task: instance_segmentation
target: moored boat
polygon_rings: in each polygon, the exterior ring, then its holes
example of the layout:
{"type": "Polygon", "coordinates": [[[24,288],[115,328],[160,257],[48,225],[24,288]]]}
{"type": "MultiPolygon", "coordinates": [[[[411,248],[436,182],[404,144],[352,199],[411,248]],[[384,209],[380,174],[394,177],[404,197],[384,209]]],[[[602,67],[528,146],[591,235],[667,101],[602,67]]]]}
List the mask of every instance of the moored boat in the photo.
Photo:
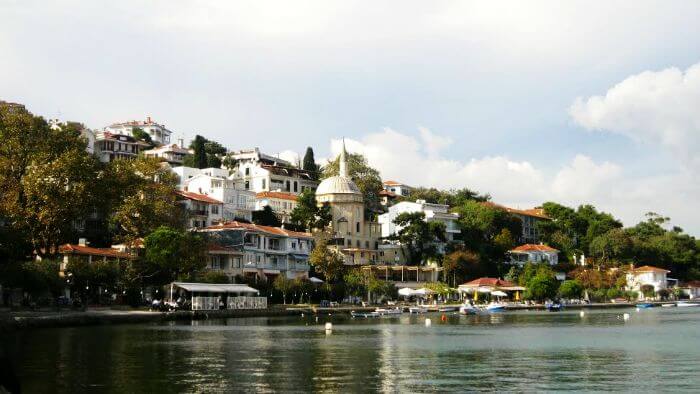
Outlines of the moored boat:
{"type": "Polygon", "coordinates": [[[383,316],[388,315],[400,315],[404,312],[401,308],[398,307],[394,308],[378,308],[374,311],[383,316]]]}
{"type": "Polygon", "coordinates": [[[549,303],[545,305],[546,309],[550,312],[558,312],[562,310],[564,306],[559,303],[549,303]]]}
{"type": "Polygon", "coordinates": [[[445,306],[438,308],[438,311],[441,312],[452,312],[457,311],[461,308],[458,306],[445,306]]]}
{"type": "Polygon", "coordinates": [[[676,304],[677,307],[699,307],[700,305],[700,303],[696,303],[687,301],[678,301],[676,304]]]}
{"type": "Polygon", "coordinates": [[[637,309],[638,308],[645,309],[654,307],[654,304],[650,303],[640,303],[636,304],[637,309]]]}
{"type": "Polygon", "coordinates": [[[426,313],[429,310],[425,307],[421,306],[411,306],[413,307],[409,307],[409,313],[414,314],[426,313]]]}
{"type": "Polygon", "coordinates": [[[488,312],[501,312],[505,311],[505,306],[504,304],[496,303],[491,303],[487,305],[485,309],[488,312]]]}
{"type": "Polygon", "coordinates": [[[351,311],[350,315],[354,318],[371,318],[380,317],[379,313],[375,311],[369,312],[359,312],[351,311]]]}
{"type": "Polygon", "coordinates": [[[459,312],[460,314],[469,315],[474,315],[478,313],[479,309],[472,305],[468,304],[464,304],[459,307],[459,312]]]}

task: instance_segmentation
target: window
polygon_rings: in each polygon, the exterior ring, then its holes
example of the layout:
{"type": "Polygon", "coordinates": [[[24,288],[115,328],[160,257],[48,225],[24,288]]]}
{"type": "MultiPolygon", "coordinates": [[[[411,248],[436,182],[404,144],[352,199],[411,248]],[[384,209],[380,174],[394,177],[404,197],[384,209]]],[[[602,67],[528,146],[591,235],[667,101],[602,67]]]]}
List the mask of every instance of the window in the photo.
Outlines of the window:
{"type": "Polygon", "coordinates": [[[360,233],[360,222],[357,222],[356,225],[356,233],[360,233]]]}
{"type": "Polygon", "coordinates": [[[262,179],[262,189],[264,190],[266,187],[266,179],[262,179]]]}
{"type": "Polygon", "coordinates": [[[245,169],[245,175],[248,176],[250,175],[250,169],[251,168],[247,167],[245,169]]]}
{"type": "Polygon", "coordinates": [[[212,205],[211,208],[211,213],[214,214],[219,214],[219,206],[217,205],[212,205]]]}
{"type": "Polygon", "coordinates": [[[290,181],[286,181],[286,191],[289,192],[290,190],[290,181]]]}
{"type": "Polygon", "coordinates": [[[293,188],[294,192],[297,192],[298,190],[298,185],[297,181],[294,181],[293,188]]]}
{"type": "Polygon", "coordinates": [[[245,189],[248,190],[249,190],[250,186],[250,182],[249,181],[245,181],[245,189]]]}
{"type": "Polygon", "coordinates": [[[296,242],[292,242],[291,244],[291,248],[295,250],[296,248],[296,242]]]}

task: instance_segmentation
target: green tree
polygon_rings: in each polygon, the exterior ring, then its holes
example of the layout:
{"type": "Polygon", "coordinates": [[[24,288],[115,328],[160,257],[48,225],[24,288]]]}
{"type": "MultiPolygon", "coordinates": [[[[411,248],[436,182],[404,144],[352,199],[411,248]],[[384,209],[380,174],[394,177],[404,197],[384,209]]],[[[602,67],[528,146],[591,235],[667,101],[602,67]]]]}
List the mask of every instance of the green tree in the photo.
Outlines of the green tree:
{"type": "Polygon", "coordinates": [[[141,128],[135,126],[132,130],[132,136],[136,139],[147,143],[152,146],[154,145],[154,144],[150,135],[141,128]]]}
{"type": "Polygon", "coordinates": [[[200,273],[197,279],[200,282],[204,283],[225,284],[230,283],[230,280],[228,276],[222,272],[218,271],[206,271],[201,273],[200,273]]]}
{"type": "Polygon", "coordinates": [[[408,201],[423,200],[429,203],[442,204],[453,206],[458,206],[463,204],[467,201],[477,201],[482,202],[489,201],[491,197],[488,194],[482,195],[477,192],[467,188],[446,190],[441,190],[434,188],[417,187],[412,189],[407,199],[408,201]]]}
{"type": "Polygon", "coordinates": [[[553,274],[540,271],[531,279],[527,282],[527,289],[525,293],[525,298],[540,301],[547,299],[551,299],[556,296],[559,284],[553,274]]]}
{"type": "MultiPolygon", "coordinates": [[[[383,188],[383,184],[379,172],[375,169],[369,166],[366,159],[363,155],[350,153],[347,156],[349,175],[363,194],[365,207],[368,213],[372,213],[381,212],[383,209],[380,202],[379,193],[383,188]]],[[[339,175],[339,157],[330,162],[322,168],[321,179],[339,175]]]]}
{"type": "Polygon", "coordinates": [[[139,278],[148,283],[155,285],[163,285],[179,279],[193,280],[206,266],[207,257],[205,240],[199,234],[166,227],[161,227],[144,238],[145,255],[138,266],[139,278]]]}
{"type": "Polygon", "coordinates": [[[445,229],[445,224],[441,222],[425,220],[425,213],[421,212],[405,212],[398,215],[393,222],[400,229],[397,233],[390,236],[389,239],[398,241],[401,245],[408,253],[409,263],[413,265],[418,265],[423,263],[429,259],[437,257],[438,253],[438,243],[442,243],[446,242],[445,229]]]}
{"type": "Polygon", "coordinates": [[[310,255],[309,256],[309,263],[313,266],[315,271],[323,276],[328,283],[332,283],[343,276],[344,267],[344,259],[339,253],[330,247],[329,243],[331,236],[326,232],[318,232],[315,237],[315,246],[310,255]]]}
{"type": "Polygon", "coordinates": [[[319,168],[315,161],[313,148],[307,147],[303,160],[302,169],[310,172],[313,174],[313,178],[316,179],[318,178],[318,172],[319,168]]]}
{"type": "Polygon", "coordinates": [[[253,211],[252,218],[253,223],[260,225],[270,226],[277,227],[281,226],[282,222],[269,205],[265,205],[262,210],[253,211]]]}
{"type": "Polygon", "coordinates": [[[589,245],[590,253],[592,256],[603,262],[615,261],[618,262],[629,261],[629,257],[631,253],[632,245],[632,240],[628,233],[622,229],[614,228],[607,232],[594,238],[589,245]]]}
{"type": "Polygon", "coordinates": [[[305,189],[297,198],[297,205],[292,211],[290,219],[291,223],[299,229],[303,231],[321,230],[324,229],[331,223],[332,217],[330,206],[326,203],[320,207],[316,204],[315,191],[311,189],[305,189]]]}
{"type": "Polygon", "coordinates": [[[559,293],[562,298],[571,299],[580,299],[583,294],[583,288],[579,282],[575,280],[566,280],[560,285],[559,289],[559,293]]]}
{"type": "Polygon", "coordinates": [[[461,283],[472,279],[489,276],[493,273],[492,264],[483,264],[478,254],[470,250],[463,247],[458,247],[451,252],[446,254],[443,259],[443,268],[453,273],[453,286],[456,286],[456,283],[461,283]]]}
{"type": "Polygon", "coordinates": [[[273,287],[277,290],[282,293],[283,297],[283,303],[286,304],[286,300],[287,294],[291,293],[294,288],[294,284],[292,280],[287,278],[283,273],[282,275],[278,275],[275,279],[273,283],[273,287]]]}
{"type": "Polygon", "coordinates": [[[461,229],[461,237],[466,245],[470,245],[480,257],[484,263],[494,265],[494,262],[500,262],[505,261],[507,251],[515,247],[514,234],[522,234],[522,222],[504,209],[496,205],[469,200],[454,208],[454,211],[460,215],[458,222],[461,229]]]}

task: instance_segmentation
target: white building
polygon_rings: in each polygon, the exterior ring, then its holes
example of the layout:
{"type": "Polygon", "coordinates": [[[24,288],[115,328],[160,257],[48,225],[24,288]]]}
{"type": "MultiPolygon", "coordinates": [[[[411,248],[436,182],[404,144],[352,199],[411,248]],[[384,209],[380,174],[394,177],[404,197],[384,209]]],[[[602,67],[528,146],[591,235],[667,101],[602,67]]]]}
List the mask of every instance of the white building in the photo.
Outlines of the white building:
{"type": "Polygon", "coordinates": [[[394,221],[400,214],[422,212],[425,214],[425,220],[429,222],[437,221],[445,224],[446,232],[445,237],[448,242],[454,240],[454,236],[461,233],[457,223],[459,215],[455,213],[449,213],[449,205],[428,203],[423,200],[416,200],[416,202],[410,202],[406,201],[400,202],[388,208],[388,212],[379,215],[378,220],[381,225],[382,237],[387,237],[391,235],[396,234],[400,231],[401,227],[396,225],[394,221]]]}
{"type": "Polygon", "coordinates": [[[558,264],[558,256],[559,250],[553,248],[542,244],[524,244],[513,249],[508,252],[510,259],[507,263],[522,266],[529,262],[532,263],[547,263],[553,266],[558,264]]]}
{"type": "Polygon", "coordinates": [[[96,132],[95,137],[94,152],[102,162],[110,162],[113,160],[121,158],[136,158],[140,152],[150,145],[129,135],[115,134],[108,132],[96,132]]]}
{"type": "Polygon", "coordinates": [[[197,169],[189,167],[179,166],[171,169],[178,177],[178,190],[204,195],[222,202],[223,206],[222,218],[226,221],[241,219],[249,221],[252,220],[252,212],[255,208],[256,199],[255,194],[251,191],[245,190],[241,187],[240,182],[227,178],[228,170],[216,168],[197,169]]]}
{"type": "Polygon", "coordinates": [[[642,293],[642,287],[646,285],[652,286],[655,292],[668,288],[668,280],[667,275],[670,271],[660,268],[646,265],[638,268],[631,268],[626,275],[626,289],[629,290],[639,292],[639,299],[644,299],[644,295],[642,293]]]}
{"type": "Polygon", "coordinates": [[[144,151],[144,156],[157,158],[168,163],[172,166],[182,166],[185,156],[194,152],[192,150],[185,148],[181,145],[173,144],[169,144],[144,151]]]}
{"type": "Polygon", "coordinates": [[[411,191],[412,191],[412,187],[402,183],[395,181],[391,180],[383,181],[384,190],[395,194],[399,196],[405,197],[409,196],[411,191]]]}
{"type": "Polygon", "coordinates": [[[544,208],[520,209],[512,208],[489,202],[485,202],[482,204],[503,209],[521,220],[522,224],[522,233],[518,238],[518,243],[527,243],[536,244],[540,242],[539,236],[539,232],[537,225],[539,222],[552,220],[544,212],[544,208]]]}
{"type": "Polygon", "coordinates": [[[135,128],[139,128],[149,134],[153,142],[158,145],[169,144],[170,142],[172,131],[168,130],[165,126],[155,122],[148,116],[145,121],[136,121],[136,120],[113,124],[104,128],[104,130],[113,134],[121,134],[131,136],[133,136],[133,131],[135,128]]]}
{"type": "Polygon", "coordinates": [[[177,191],[180,200],[184,205],[187,212],[187,228],[202,228],[223,222],[223,202],[203,194],[196,193],[185,191],[177,191]]]}
{"type": "Polygon", "coordinates": [[[290,193],[278,192],[271,192],[261,192],[256,194],[256,201],[255,210],[262,210],[265,206],[269,206],[272,210],[279,218],[284,223],[289,223],[290,221],[292,211],[296,208],[298,204],[296,195],[290,193]]]}
{"type": "Polygon", "coordinates": [[[284,192],[297,195],[307,189],[315,190],[318,185],[312,172],[300,169],[288,162],[260,152],[258,148],[230,153],[229,155],[236,163],[232,171],[232,178],[242,181],[244,188],[258,193],[268,191],[284,192]]]}
{"type": "Polygon", "coordinates": [[[210,249],[210,255],[209,268],[223,271],[232,278],[237,275],[255,277],[260,280],[272,280],[279,275],[284,275],[289,279],[302,278],[308,278],[309,265],[308,260],[309,254],[313,247],[313,237],[310,233],[296,232],[277,227],[272,227],[234,221],[208,227],[199,231],[206,234],[209,241],[216,246],[210,249]]]}

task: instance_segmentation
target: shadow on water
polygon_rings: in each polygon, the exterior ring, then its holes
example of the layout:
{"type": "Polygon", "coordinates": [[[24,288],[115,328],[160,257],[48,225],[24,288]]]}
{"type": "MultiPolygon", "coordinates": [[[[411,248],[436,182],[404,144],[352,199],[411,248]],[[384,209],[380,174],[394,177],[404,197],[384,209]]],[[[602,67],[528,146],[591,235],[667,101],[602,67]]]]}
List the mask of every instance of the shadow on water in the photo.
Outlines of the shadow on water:
{"type": "Polygon", "coordinates": [[[700,311],[659,310],[645,311],[592,311],[581,317],[575,312],[522,312],[469,316],[449,314],[442,323],[439,314],[381,319],[357,320],[343,316],[303,317],[249,318],[141,325],[105,326],[35,330],[4,339],[13,358],[25,392],[72,392],[95,391],[120,392],[210,392],[233,391],[264,392],[287,391],[406,391],[421,392],[480,390],[530,391],[535,390],[693,390],[700,386],[697,373],[700,357],[700,311]],[[335,329],[328,335],[323,328],[325,321],[332,321],[335,329]],[[621,319],[623,312],[633,315],[627,323],[621,319]],[[432,328],[423,324],[427,316],[433,320],[432,328]]]}

